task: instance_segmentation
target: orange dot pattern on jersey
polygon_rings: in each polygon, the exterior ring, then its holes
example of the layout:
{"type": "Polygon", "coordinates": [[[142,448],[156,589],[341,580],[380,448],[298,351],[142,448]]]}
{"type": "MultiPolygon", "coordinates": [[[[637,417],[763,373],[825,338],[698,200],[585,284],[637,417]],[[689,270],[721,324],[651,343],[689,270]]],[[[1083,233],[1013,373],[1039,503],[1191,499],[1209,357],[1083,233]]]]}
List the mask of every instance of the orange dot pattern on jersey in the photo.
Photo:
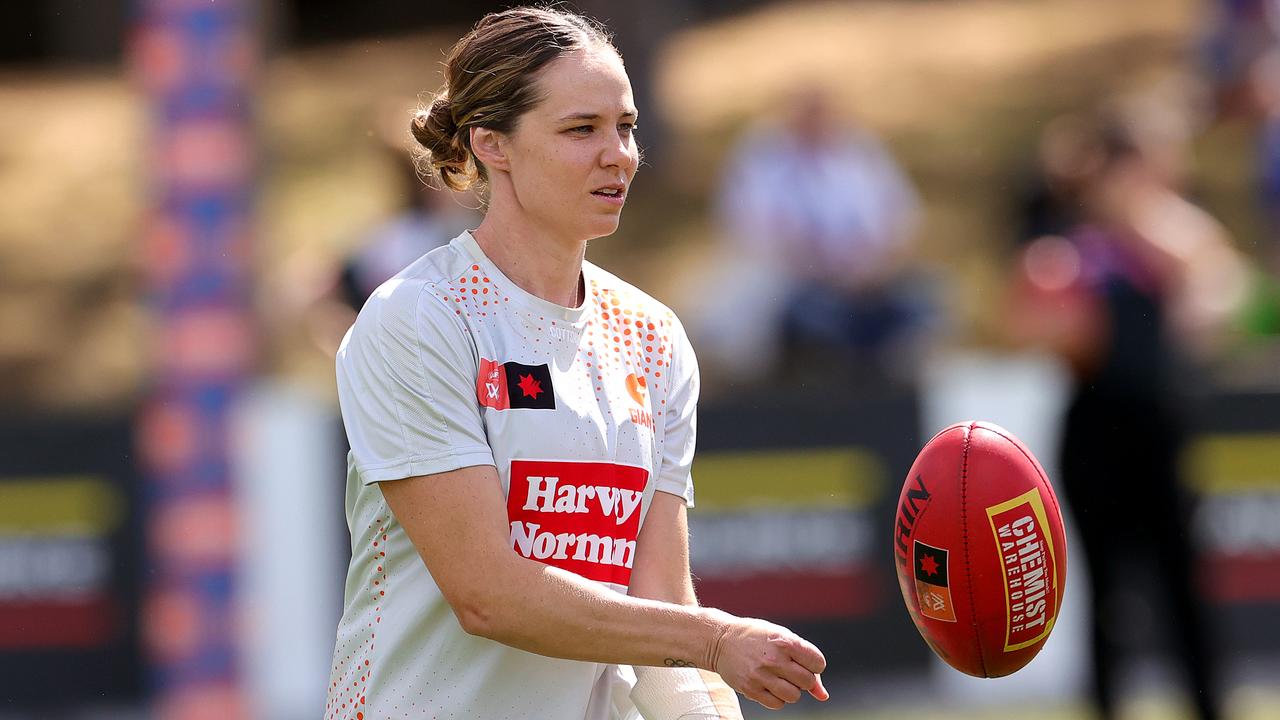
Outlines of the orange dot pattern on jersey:
{"type": "MultiPolygon", "coordinates": [[[[592,313],[584,339],[590,348],[588,357],[596,357],[597,381],[602,381],[606,370],[617,370],[615,377],[624,377],[629,374],[649,378],[648,387],[665,387],[664,383],[658,382],[663,376],[663,371],[670,367],[673,352],[670,335],[675,316],[667,310],[662,317],[654,317],[645,312],[639,298],[628,297],[629,293],[601,287],[591,281],[588,313],[592,313]],[[641,339],[649,344],[641,347],[641,339]]],[[[660,406],[652,409],[653,416],[662,416],[660,406]]],[[[658,405],[666,405],[665,393],[661,393],[658,405]]],[[[604,392],[603,385],[596,385],[597,393],[604,392]]]]}
{"type": "MultiPolygon", "coordinates": [[[[592,278],[589,283],[583,341],[589,348],[587,356],[594,359],[586,368],[597,371],[595,389],[601,400],[605,400],[604,370],[617,371],[618,378],[633,374],[648,378],[648,387],[665,387],[664,374],[670,379],[669,369],[672,361],[671,331],[675,318],[669,310],[655,317],[642,309],[646,305],[638,298],[629,298],[630,292],[603,288],[592,278]]],[[[485,322],[502,311],[501,306],[511,301],[477,263],[448,284],[433,286],[434,294],[459,316],[474,322],[485,322]]],[[[541,335],[548,330],[547,318],[525,313],[524,321],[537,331],[533,342],[542,345],[541,335]]],[[[661,416],[661,407],[666,405],[665,392],[654,395],[658,406],[652,409],[654,416],[661,416]]]]}
{"type": "Polygon", "coordinates": [[[482,270],[478,264],[472,264],[469,272],[464,273],[447,285],[435,285],[433,289],[437,297],[454,309],[456,315],[467,317],[489,317],[498,313],[498,306],[509,301],[510,297],[503,297],[498,287],[482,270]]]}
{"type": "Polygon", "coordinates": [[[378,517],[367,527],[371,531],[377,524],[377,530],[373,534],[372,544],[376,566],[371,572],[369,591],[375,603],[375,620],[367,626],[368,639],[352,653],[345,656],[340,663],[335,663],[332,673],[337,674],[340,665],[348,669],[341,679],[332,681],[325,713],[326,720],[363,720],[364,716],[361,709],[366,703],[366,691],[373,666],[371,661],[376,637],[376,624],[380,624],[381,602],[386,593],[387,581],[385,545],[389,536],[386,526],[389,517],[378,517]],[[358,656],[363,660],[352,664],[352,658],[358,656]]]}

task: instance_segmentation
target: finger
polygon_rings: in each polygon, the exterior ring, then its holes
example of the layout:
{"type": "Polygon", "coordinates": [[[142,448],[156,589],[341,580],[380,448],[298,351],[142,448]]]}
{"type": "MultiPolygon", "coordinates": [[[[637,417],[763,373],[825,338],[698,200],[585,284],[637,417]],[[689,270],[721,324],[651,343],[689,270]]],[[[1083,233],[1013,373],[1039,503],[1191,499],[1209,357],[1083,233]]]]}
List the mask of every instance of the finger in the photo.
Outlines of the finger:
{"type": "Polygon", "coordinates": [[[803,694],[801,688],[782,678],[772,678],[767,683],[766,688],[770,693],[779,699],[787,703],[794,703],[799,701],[803,694]]]}
{"type": "Polygon", "coordinates": [[[813,688],[817,675],[793,660],[787,660],[780,664],[775,670],[777,676],[785,680],[798,688],[813,688]]]}
{"type": "Polygon", "coordinates": [[[779,710],[787,704],[767,689],[763,688],[749,693],[744,693],[751,700],[771,710],[779,710]]]}
{"type": "Polygon", "coordinates": [[[809,692],[815,699],[826,702],[830,697],[829,693],[825,688],[822,682],[821,675],[816,675],[816,683],[810,688],[809,692]]]}
{"type": "Polygon", "coordinates": [[[792,658],[800,664],[816,675],[824,671],[826,667],[826,659],[820,650],[810,642],[797,636],[792,647],[792,658]]]}

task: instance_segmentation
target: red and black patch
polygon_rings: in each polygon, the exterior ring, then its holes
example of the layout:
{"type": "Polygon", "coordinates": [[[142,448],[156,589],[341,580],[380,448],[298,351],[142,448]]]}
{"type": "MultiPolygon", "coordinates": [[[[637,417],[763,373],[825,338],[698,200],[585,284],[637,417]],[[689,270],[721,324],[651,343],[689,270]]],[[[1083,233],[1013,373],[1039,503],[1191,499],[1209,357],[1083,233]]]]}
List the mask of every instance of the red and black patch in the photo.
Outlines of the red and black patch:
{"type": "Polygon", "coordinates": [[[499,410],[516,409],[537,409],[554,410],[556,406],[550,370],[548,364],[530,365],[512,362],[498,363],[481,357],[479,374],[477,380],[477,396],[481,406],[499,410]]]}
{"type": "Polygon", "coordinates": [[[916,579],[937,586],[945,587],[949,586],[948,577],[948,550],[933,547],[916,540],[914,547],[916,579]]]}
{"type": "Polygon", "coordinates": [[[920,612],[923,616],[937,620],[948,622],[956,622],[955,610],[949,587],[948,551],[916,540],[913,547],[913,564],[915,572],[917,598],[919,602],[920,612]]]}

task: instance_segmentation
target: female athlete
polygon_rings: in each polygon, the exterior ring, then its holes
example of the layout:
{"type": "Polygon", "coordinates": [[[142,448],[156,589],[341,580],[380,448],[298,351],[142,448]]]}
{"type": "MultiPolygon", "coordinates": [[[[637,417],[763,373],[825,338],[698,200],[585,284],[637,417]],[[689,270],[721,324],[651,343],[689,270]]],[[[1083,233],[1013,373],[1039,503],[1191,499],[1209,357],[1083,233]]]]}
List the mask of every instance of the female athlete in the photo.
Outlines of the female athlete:
{"type": "Polygon", "coordinates": [[[445,67],[446,88],[410,122],[424,164],[435,180],[457,190],[479,183],[487,192],[487,211],[480,225],[413,263],[373,293],[336,355],[340,404],[351,447],[346,505],[353,546],[325,716],[331,718],[636,718],[736,718],[742,715],[733,689],[774,710],[809,693],[822,701],[825,660],[817,648],[783,627],[698,606],[689,572],[686,509],[694,501],[691,476],[698,377],[695,358],[680,323],[665,306],[583,259],[588,240],[613,234],[639,163],[631,87],[620,56],[600,26],[578,15],[550,9],[518,8],[486,16],[452,48],[445,67]]]}

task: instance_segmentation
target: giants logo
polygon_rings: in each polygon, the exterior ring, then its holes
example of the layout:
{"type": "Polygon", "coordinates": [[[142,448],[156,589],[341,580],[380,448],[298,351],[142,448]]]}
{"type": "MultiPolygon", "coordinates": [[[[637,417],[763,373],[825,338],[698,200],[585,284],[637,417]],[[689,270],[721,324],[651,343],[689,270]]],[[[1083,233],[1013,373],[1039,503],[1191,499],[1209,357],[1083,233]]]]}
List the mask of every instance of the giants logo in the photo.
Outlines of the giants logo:
{"type": "Polygon", "coordinates": [[[636,549],[642,500],[649,473],[644,468],[608,463],[513,460],[511,464],[508,506],[512,547],[519,555],[571,571],[590,580],[628,585],[636,549]]]}
{"type": "Polygon", "coordinates": [[[647,428],[651,431],[655,430],[652,414],[648,410],[649,404],[647,398],[648,391],[646,377],[632,373],[627,375],[625,382],[626,390],[637,406],[629,409],[631,421],[635,424],[647,428]]]}
{"type": "Polygon", "coordinates": [[[1058,581],[1053,543],[1039,491],[1034,489],[1003,503],[986,509],[999,551],[1006,592],[1007,624],[1004,652],[1011,652],[1034,644],[1049,634],[1056,619],[1058,581]]]}

